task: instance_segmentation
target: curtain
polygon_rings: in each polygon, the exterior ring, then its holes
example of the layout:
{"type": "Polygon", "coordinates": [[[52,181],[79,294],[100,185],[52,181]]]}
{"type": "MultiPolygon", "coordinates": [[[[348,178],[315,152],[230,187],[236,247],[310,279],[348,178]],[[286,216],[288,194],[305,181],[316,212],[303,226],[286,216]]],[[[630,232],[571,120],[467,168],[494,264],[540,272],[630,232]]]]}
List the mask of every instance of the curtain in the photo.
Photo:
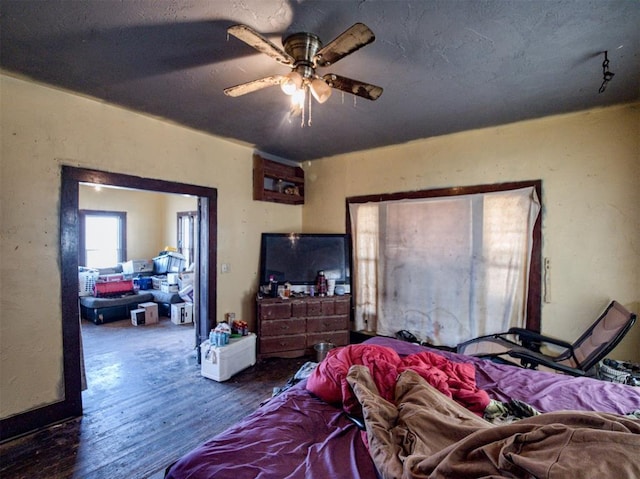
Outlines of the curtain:
{"type": "Polygon", "coordinates": [[[355,328],[393,337],[401,329],[407,329],[420,339],[436,345],[452,346],[477,336],[503,331],[513,326],[525,326],[527,293],[533,229],[540,207],[534,187],[513,190],[470,195],[350,204],[354,258],[355,328]]]}

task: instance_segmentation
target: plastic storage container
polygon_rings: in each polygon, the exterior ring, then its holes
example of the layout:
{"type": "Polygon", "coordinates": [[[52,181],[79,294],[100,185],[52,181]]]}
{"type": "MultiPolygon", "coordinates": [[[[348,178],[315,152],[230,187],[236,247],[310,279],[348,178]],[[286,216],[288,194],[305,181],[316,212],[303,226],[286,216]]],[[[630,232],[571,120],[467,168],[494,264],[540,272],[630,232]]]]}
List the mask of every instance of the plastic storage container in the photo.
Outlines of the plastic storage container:
{"type": "Polygon", "coordinates": [[[255,364],[256,362],[256,334],[250,333],[246,336],[235,338],[231,338],[228,345],[222,346],[211,346],[209,340],[201,344],[201,374],[205,377],[220,382],[227,380],[240,371],[255,364]]]}
{"type": "Polygon", "coordinates": [[[79,296],[91,296],[94,294],[95,284],[99,276],[99,272],[96,270],[85,270],[79,272],[79,296]]]}
{"type": "Polygon", "coordinates": [[[99,277],[94,286],[94,296],[99,297],[110,297],[117,296],[129,293],[134,290],[133,284],[133,280],[104,281],[103,282],[99,277]]]}
{"type": "Polygon", "coordinates": [[[185,268],[185,260],[182,254],[170,252],[153,258],[153,273],[156,274],[179,273],[185,268]]]}

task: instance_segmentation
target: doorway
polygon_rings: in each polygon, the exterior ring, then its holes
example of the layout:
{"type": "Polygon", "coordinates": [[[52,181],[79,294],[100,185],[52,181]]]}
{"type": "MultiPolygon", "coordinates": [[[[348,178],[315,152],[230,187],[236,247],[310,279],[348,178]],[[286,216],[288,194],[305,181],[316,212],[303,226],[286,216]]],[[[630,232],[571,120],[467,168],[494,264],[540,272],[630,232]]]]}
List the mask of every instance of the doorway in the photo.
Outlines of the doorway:
{"type": "MultiPolygon", "coordinates": [[[[196,344],[200,343],[207,336],[212,324],[216,324],[216,248],[217,226],[217,193],[216,189],[167,181],[72,167],[62,166],[62,180],[60,217],[61,237],[61,269],[63,329],[65,399],[65,409],[73,416],[82,415],[81,374],[81,351],[78,294],[78,256],[79,250],[78,235],[79,183],[88,183],[113,186],[140,190],[189,195],[198,197],[197,228],[199,232],[198,243],[199,256],[195,296],[197,305],[196,344]]],[[[198,350],[198,364],[200,359],[198,350]]]]}

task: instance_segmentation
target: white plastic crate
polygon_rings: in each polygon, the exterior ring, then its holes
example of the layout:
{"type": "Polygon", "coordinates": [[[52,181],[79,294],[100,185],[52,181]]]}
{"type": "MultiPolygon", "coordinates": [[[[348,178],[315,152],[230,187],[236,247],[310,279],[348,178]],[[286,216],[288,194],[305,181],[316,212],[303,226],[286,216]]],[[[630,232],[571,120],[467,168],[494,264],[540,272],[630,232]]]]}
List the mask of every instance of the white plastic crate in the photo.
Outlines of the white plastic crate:
{"type": "Polygon", "coordinates": [[[79,296],[83,297],[86,296],[92,296],[94,293],[95,284],[100,272],[96,270],[90,270],[86,271],[79,272],[79,296]]]}
{"type": "Polygon", "coordinates": [[[213,346],[207,341],[201,344],[201,375],[219,382],[226,381],[235,374],[256,363],[256,335],[252,333],[247,334],[249,335],[238,338],[231,338],[228,345],[222,346],[213,346]]]}

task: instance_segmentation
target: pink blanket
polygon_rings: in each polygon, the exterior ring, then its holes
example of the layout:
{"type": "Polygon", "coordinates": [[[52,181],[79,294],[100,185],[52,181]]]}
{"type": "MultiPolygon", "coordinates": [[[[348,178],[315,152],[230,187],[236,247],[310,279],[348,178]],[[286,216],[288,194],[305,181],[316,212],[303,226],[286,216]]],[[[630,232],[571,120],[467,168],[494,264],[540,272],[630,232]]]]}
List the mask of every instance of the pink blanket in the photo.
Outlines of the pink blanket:
{"type": "Polygon", "coordinates": [[[361,411],[360,405],[346,379],[349,369],[353,365],[362,365],[368,368],[381,396],[388,401],[393,401],[396,382],[400,373],[406,370],[414,370],[431,385],[450,398],[478,415],[482,415],[490,400],[488,394],[477,387],[475,379],[475,367],[471,364],[453,362],[438,354],[431,352],[423,352],[401,357],[391,348],[375,345],[357,344],[334,349],[330,351],[325,360],[320,363],[309,378],[306,386],[308,390],[330,404],[342,404],[343,409],[349,414],[360,415],[361,411]]]}

